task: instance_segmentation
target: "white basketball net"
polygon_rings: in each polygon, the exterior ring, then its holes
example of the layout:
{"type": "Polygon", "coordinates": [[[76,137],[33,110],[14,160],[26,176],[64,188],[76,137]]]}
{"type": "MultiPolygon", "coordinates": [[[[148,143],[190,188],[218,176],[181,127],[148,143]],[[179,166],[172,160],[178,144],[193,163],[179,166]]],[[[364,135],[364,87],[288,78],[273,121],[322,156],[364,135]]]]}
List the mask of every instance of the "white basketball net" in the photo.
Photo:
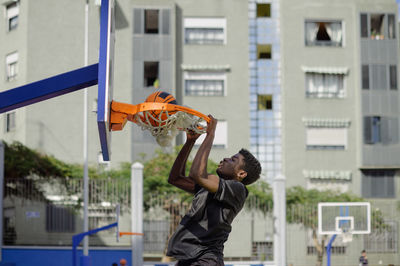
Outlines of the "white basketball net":
{"type": "Polygon", "coordinates": [[[135,114],[135,120],[138,125],[144,130],[150,131],[152,135],[156,138],[158,144],[163,147],[171,145],[172,141],[176,136],[180,130],[192,131],[198,134],[202,134],[206,132],[206,125],[205,121],[201,118],[192,114],[181,111],[177,111],[172,114],[169,114],[168,111],[160,111],[157,117],[150,113],[153,111],[144,111],[140,114],[135,114]]]}
{"type": "Polygon", "coordinates": [[[343,243],[347,243],[352,241],[353,239],[353,235],[352,230],[342,230],[342,235],[341,233],[343,243]]]}

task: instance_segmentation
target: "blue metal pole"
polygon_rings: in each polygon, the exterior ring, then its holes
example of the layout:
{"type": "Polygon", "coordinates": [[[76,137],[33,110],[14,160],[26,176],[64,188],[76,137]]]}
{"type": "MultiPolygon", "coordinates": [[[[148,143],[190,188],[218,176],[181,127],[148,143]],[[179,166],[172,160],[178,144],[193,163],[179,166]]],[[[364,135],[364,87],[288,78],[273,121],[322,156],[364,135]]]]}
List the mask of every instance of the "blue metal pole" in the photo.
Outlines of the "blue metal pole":
{"type": "Polygon", "coordinates": [[[331,264],[331,248],[334,241],[337,235],[336,234],[332,236],[326,248],[327,250],[327,266],[330,266],[331,264]]]}
{"type": "Polygon", "coordinates": [[[78,90],[98,84],[98,64],[94,64],[89,66],[88,66],[35,82],[2,92],[0,92],[0,113],[2,113],[22,107],[52,98],[78,90]]]}
{"type": "MultiPolygon", "coordinates": [[[[97,233],[97,232],[109,229],[113,227],[117,227],[118,226],[118,222],[117,222],[92,230],[78,234],[74,235],[72,238],[72,253],[73,260],[72,265],[75,266],[76,266],[76,259],[77,247],[84,238],[86,236],[88,236],[97,233]]],[[[86,261],[90,261],[88,260],[83,260],[86,261]]]]}

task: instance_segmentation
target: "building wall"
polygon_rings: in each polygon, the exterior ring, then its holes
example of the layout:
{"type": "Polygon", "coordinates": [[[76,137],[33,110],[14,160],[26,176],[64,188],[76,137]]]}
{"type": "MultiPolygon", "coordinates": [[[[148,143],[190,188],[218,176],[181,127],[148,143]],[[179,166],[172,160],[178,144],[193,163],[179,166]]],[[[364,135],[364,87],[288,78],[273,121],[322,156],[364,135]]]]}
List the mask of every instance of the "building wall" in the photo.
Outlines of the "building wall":
{"type": "MultiPolygon", "coordinates": [[[[186,96],[183,81],[177,81],[182,82],[183,100],[184,104],[205,114],[211,114],[216,118],[227,122],[227,144],[225,148],[213,147],[210,157],[218,163],[222,158],[236,154],[242,147],[250,150],[249,143],[249,113],[248,74],[247,57],[248,53],[247,32],[247,2],[235,0],[233,1],[228,0],[218,1],[209,0],[203,1],[185,0],[181,0],[176,3],[182,11],[182,19],[189,18],[226,18],[226,44],[220,45],[194,44],[183,44],[182,53],[182,64],[189,66],[196,66],[212,68],[228,66],[228,69],[223,71],[226,75],[226,92],[224,96],[186,96]]],[[[186,73],[180,69],[183,75],[186,73]]]]}

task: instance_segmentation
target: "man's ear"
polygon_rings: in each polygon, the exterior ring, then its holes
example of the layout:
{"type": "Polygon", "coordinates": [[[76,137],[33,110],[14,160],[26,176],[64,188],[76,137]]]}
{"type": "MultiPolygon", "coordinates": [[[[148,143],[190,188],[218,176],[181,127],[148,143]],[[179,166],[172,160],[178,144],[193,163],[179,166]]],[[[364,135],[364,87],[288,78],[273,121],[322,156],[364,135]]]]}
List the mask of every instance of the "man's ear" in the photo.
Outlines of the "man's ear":
{"type": "Polygon", "coordinates": [[[247,177],[247,172],[243,170],[239,170],[237,174],[238,178],[240,182],[245,178],[247,177]]]}

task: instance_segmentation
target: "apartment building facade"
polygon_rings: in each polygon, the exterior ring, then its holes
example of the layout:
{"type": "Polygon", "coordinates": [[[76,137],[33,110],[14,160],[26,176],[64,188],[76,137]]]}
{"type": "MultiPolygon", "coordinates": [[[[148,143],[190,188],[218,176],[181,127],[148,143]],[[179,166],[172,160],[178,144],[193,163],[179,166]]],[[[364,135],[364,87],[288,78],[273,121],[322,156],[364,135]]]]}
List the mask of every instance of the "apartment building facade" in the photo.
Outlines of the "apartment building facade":
{"type": "MultiPolygon", "coordinates": [[[[399,51],[397,6],[395,1],[301,1],[281,0],[281,33],[283,129],[283,170],[288,187],[301,186],[310,189],[324,190],[328,189],[355,194],[373,202],[375,207],[384,213],[388,213],[399,197],[399,171],[400,167],[399,150],[399,99],[398,77],[399,51]]],[[[372,234],[358,237],[362,242],[361,249],[366,249],[372,261],[378,261],[381,257],[385,261],[396,261],[399,234],[397,221],[387,221],[393,233],[391,237],[372,234]],[[379,247],[374,247],[369,244],[374,241],[381,236],[379,247]],[[386,249],[385,256],[378,253],[386,249]]],[[[357,257],[359,252],[353,244],[339,244],[343,251],[337,251],[336,263],[349,257],[357,257]]],[[[296,255],[296,243],[288,242],[289,257],[296,255]]],[[[312,249],[307,249],[306,254],[312,256],[312,249]]],[[[312,243],[310,234],[305,240],[312,243]]]]}

